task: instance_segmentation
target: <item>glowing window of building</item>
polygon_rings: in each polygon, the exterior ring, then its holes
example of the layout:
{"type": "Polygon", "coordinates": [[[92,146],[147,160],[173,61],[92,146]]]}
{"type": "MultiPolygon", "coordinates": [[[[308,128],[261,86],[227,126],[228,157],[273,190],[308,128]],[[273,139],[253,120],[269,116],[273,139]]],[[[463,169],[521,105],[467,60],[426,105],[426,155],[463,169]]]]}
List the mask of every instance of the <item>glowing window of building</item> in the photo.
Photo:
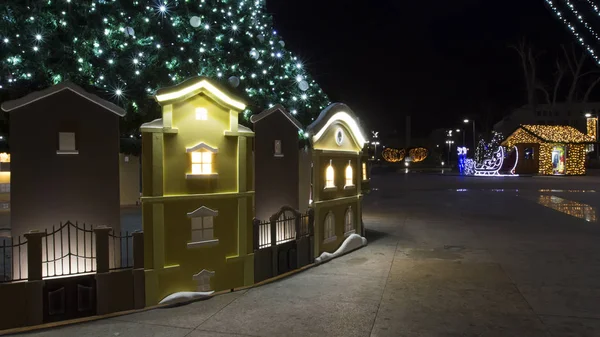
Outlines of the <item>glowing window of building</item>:
{"type": "Polygon", "coordinates": [[[353,211],[352,213],[352,208],[351,206],[347,208],[345,215],[345,227],[344,225],[345,234],[347,235],[351,234],[355,232],[354,222],[353,211]]]}
{"type": "Polygon", "coordinates": [[[335,235],[335,218],[333,212],[328,212],[325,218],[323,235],[324,241],[325,242],[329,242],[334,241],[337,239],[335,235]]]}
{"type": "Polygon", "coordinates": [[[213,153],[208,151],[199,151],[197,152],[191,152],[192,170],[192,175],[212,174],[213,153]]]}
{"type": "Polygon", "coordinates": [[[346,166],[345,175],[345,186],[353,186],[353,171],[350,160],[347,167],[346,166]]]}
{"type": "Polygon", "coordinates": [[[335,187],[334,178],[334,169],[332,165],[332,161],[330,159],[330,163],[329,165],[326,169],[325,180],[325,188],[333,188],[335,187]]]}
{"type": "Polygon", "coordinates": [[[367,180],[367,167],[365,162],[363,162],[362,165],[362,180],[365,181],[367,180]]]}
{"type": "Polygon", "coordinates": [[[196,111],[196,120],[203,120],[203,121],[208,119],[208,112],[206,108],[197,108],[196,111]]]}

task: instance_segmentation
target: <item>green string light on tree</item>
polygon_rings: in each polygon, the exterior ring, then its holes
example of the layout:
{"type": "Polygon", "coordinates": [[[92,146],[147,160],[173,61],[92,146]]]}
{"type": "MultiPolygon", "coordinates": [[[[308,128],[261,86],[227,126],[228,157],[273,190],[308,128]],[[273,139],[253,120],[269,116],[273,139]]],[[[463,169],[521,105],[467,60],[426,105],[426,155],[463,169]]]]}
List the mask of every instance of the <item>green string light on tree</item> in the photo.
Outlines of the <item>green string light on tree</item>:
{"type": "Polygon", "coordinates": [[[284,104],[303,124],[309,125],[317,114],[331,102],[306,70],[302,61],[285,49],[285,43],[273,28],[272,17],[265,12],[265,0],[174,0],[168,1],[146,0],[90,0],[86,1],[4,0],[0,24],[0,100],[12,99],[66,80],[70,80],[126,108],[129,116],[124,124],[124,131],[132,133],[139,127],[139,122],[157,117],[158,109],[151,96],[158,88],[175,84],[192,76],[203,75],[220,81],[234,90],[245,94],[251,101],[249,110],[244,112],[245,124],[250,116],[274,104],[284,104]]]}

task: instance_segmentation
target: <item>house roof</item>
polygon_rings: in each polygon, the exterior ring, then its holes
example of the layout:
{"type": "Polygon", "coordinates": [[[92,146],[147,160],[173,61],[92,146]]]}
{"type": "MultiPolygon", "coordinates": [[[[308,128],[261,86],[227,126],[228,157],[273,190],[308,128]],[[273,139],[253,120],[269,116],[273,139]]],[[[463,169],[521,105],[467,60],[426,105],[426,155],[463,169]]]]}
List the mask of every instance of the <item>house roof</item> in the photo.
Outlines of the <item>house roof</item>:
{"type": "Polygon", "coordinates": [[[545,142],[564,143],[592,143],[596,140],[591,136],[587,135],[570,126],[552,125],[522,125],[519,127],[545,142]]]}
{"type": "Polygon", "coordinates": [[[240,111],[245,109],[247,104],[242,99],[228,91],[228,90],[217,83],[203,76],[196,76],[188,79],[174,86],[158,89],[155,95],[156,101],[161,105],[167,105],[183,101],[200,93],[204,93],[211,97],[224,106],[240,111]]]}
{"type": "Polygon", "coordinates": [[[307,127],[307,132],[312,136],[311,138],[313,143],[317,141],[331,124],[337,121],[341,121],[348,126],[354,139],[363,147],[367,140],[358,122],[358,118],[350,108],[346,104],[340,103],[333,103],[322,111],[314,122],[307,127]]]}
{"type": "Polygon", "coordinates": [[[86,91],[77,85],[69,81],[66,81],[40,91],[33,92],[25,96],[18,99],[4,102],[1,107],[3,111],[9,112],[20,108],[42,99],[63,91],[68,90],[102,107],[107,110],[112,112],[119,116],[123,117],[126,113],[124,109],[112,103],[86,91]]]}
{"type": "Polygon", "coordinates": [[[276,104],[276,105],[258,114],[251,116],[250,120],[253,124],[272,114],[278,111],[282,113],[286,118],[300,130],[304,129],[303,128],[302,124],[287,111],[282,105],[278,104],[276,104]]]}

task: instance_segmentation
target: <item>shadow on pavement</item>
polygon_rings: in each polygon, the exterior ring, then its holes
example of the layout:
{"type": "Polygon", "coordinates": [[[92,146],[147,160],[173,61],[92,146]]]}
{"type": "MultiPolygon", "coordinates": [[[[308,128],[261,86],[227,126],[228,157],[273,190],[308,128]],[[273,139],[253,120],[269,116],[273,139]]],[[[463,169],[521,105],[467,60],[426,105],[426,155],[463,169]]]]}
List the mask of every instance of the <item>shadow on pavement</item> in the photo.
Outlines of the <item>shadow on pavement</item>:
{"type": "Polygon", "coordinates": [[[365,236],[367,239],[369,243],[375,242],[386,237],[390,236],[390,234],[378,231],[376,231],[371,229],[365,228],[365,236]]]}

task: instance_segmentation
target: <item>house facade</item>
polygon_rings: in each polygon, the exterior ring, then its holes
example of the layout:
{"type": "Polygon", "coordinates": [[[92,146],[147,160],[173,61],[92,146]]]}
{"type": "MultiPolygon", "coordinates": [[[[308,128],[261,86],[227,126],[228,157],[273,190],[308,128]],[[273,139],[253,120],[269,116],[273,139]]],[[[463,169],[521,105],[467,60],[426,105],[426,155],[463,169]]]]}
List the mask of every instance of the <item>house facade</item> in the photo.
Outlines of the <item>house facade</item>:
{"type": "Polygon", "coordinates": [[[302,125],[280,104],[275,106],[251,117],[251,121],[254,126],[255,138],[254,161],[261,168],[255,171],[255,196],[256,200],[255,211],[255,218],[263,220],[267,220],[283,206],[289,206],[296,210],[299,210],[300,185],[299,180],[299,148],[298,132],[302,130],[302,125]]]}
{"type": "Polygon", "coordinates": [[[348,235],[355,233],[362,233],[362,218],[363,178],[370,178],[363,174],[365,158],[362,152],[367,141],[354,113],[346,104],[334,103],[322,111],[316,120],[307,129],[311,144],[310,164],[312,168],[311,198],[311,206],[314,210],[315,225],[315,256],[319,256],[323,252],[332,252],[336,250],[348,235]]]}
{"type": "Polygon", "coordinates": [[[528,125],[522,125],[508,137],[501,145],[512,151],[516,151],[516,164],[514,174],[568,175],[585,175],[585,164],[588,145],[596,142],[595,134],[597,118],[589,118],[589,123],[594,125],[590,129],[591,134],[585,134],[570,126],[528,125]]]}
{"type": "Polygon", "coordinates": [[[119,119],[126,114],[123,109],[86,91],[71,82],[64,82],[47,89],[32,93],[19,99],[2,103],[2,110],[10,113],[10,166],[11,171],[10,182],[11,224],[13,236],[21,235],[31,230],[50,230],[67,221],[83,223],[90,225],[106,225],[118,231],[120,227],[119,156],[119,119]]]}
{"type": "Polygon", "coordinates": [[[253,172],[252,159],[253,132],[238,124],[238,115],[247,107],[243,101],[215,83],[203,77],[194,77],[173,87],[158,90],[154,99],[162,106],[162,118],[142,125],[142,198],[146,291],[146,305],[157,304],[168,295],[182,291],[217,291],[253,284],[252,225],[254,194],[252,183],[253,172]]]}

